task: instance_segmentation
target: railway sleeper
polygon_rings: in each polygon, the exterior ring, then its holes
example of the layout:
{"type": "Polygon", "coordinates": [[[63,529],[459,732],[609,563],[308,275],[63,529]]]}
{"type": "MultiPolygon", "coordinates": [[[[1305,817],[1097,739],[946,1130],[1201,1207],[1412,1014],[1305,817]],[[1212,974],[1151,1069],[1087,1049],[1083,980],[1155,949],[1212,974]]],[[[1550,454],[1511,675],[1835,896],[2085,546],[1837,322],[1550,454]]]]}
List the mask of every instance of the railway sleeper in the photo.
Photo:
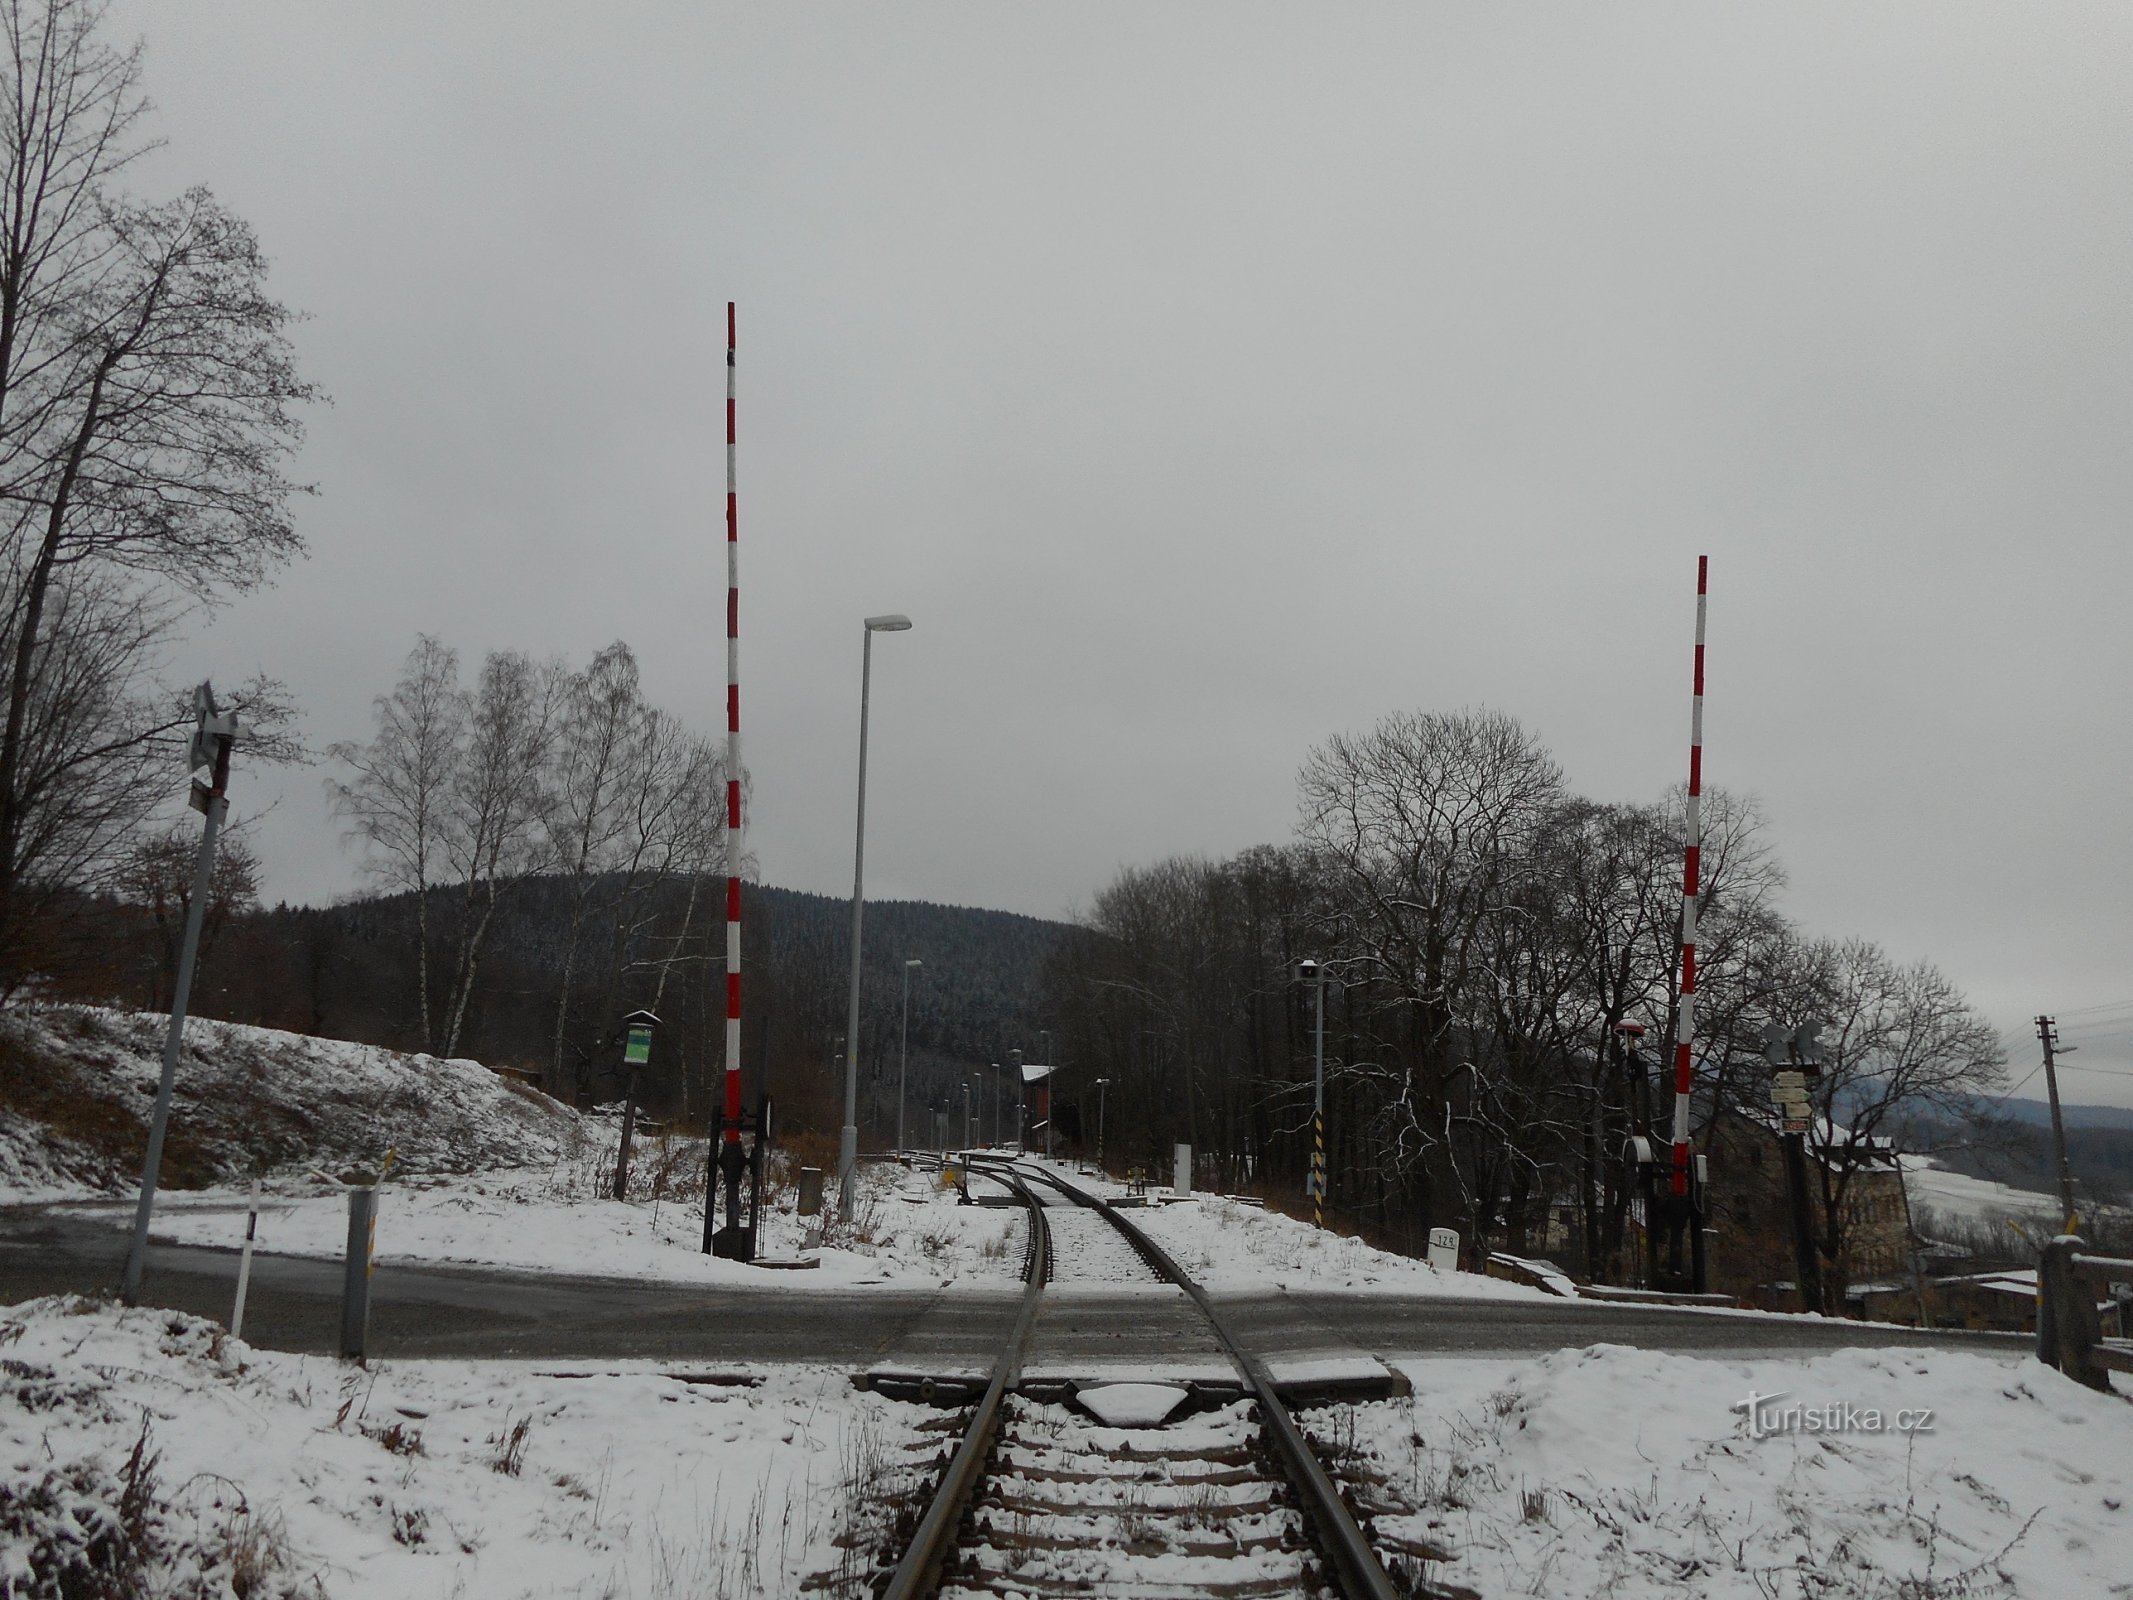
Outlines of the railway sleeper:
{"type": "Polygon", "coordinates": [[[994,1470],[1001,1475],[1048,1482],[1164,1482],[1187,1486],[1224,1486],[1265,1481],[1265,1472],[1253,1466],[1216,1466],[1205,1472],[1158,1471],[1158,1463],[1148,1462],[1129,1480],[1115,1470],[1056,1467],[1009,1457],[994,1470]]]}
{"type": "Polygon", "coordinates": [[[1078,1502],[1048,1499],[1040,1496],[1015,1494],[990,1486],[981,1489],[975,1503],[979,1509],[996,1509],[1013,1514],[1116,1518],[1126,1516],[1173,1518],[1184,1520],[1226,1521],[1243,1516],[1262,1516],[1291,1509],[1285,1496],[1269,1484],[1262,1495],[1250,1500],[1182,1500],[1174,1504],[1151,1503],[1132,1493],[1142,1485],[1120,1485],[1124,1492],[1118,1500],[1078,1502]]]}
{"type": "Polygon", "coordinates": [[[982,1525],[984,1541],[987,1548],[1061,1551],[1112,1550],[1139,1556],[1174,1555],[1198,1558],[1221,1558],[1298,1548],[1298,1542],[1289,1529],[1223,1540],[1121,1535],[1114,1527],[1109,1533],[1062,1533],[1015,1529],[988,1523],[982,1525]]]}
{"type": "MultiPolygon", "coordinates": [[[[1297,1552],[1293,1560],[1270,1563],[1266,1557],[1252,1558],[1261,1569],[1251,1575],[1225,1579],[1188,1572],[1167,1573],[1161,1570],[1163,1557],[1144,1558],[1144,1566],[1156,1569],[1126,1575],[1092,1560],[1088,1572],[1041,1573],[1014,1562],[993,1563],[970,1559],[989,1552],[963,1552],[940,1585],[938,1600],[965,1594],[1035,1597],[1104,1595],[1107,1600],[1257,1600],[1261,1597],[1317,1597],[1332,1594],[1315,1561],[1297,1552]]],[[[1098,1559],[1111,1552],[1093,1552],[1098,1559]]]]}

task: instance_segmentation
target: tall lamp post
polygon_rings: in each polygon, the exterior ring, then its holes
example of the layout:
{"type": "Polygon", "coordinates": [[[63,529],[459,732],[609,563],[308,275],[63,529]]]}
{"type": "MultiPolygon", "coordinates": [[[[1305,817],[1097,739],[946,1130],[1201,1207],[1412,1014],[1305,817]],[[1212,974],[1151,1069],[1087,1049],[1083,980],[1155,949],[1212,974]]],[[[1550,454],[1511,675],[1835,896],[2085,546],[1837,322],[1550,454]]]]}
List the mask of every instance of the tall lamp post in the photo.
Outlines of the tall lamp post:
{"type": "Polygon", "coordinates": [[[908,1016],[910,976],[913,970],[922,968],[922,959],[911,958],[904,961],[903,972],[902,1016],[900,1032],[900,1054],[897,1135],[897,1149],[901,1152],[905,1147],[905,1101],[908,1060],[908,1016]]]}
{"type": "Polygon", "coordinates": [[[839,1173],[839,1219],[849,1225],[854,1215],[854,1172],[857,1150],[856,1101],[862,943],[864,828],[872,637],[878,632],[907,631],[913,626],[909,618],[898,613],[864,618],[862,688],[855,841],[855,876],[852,909],[851,959],[845,1075],[844,1124],[841,1131],[839,1173]]]}

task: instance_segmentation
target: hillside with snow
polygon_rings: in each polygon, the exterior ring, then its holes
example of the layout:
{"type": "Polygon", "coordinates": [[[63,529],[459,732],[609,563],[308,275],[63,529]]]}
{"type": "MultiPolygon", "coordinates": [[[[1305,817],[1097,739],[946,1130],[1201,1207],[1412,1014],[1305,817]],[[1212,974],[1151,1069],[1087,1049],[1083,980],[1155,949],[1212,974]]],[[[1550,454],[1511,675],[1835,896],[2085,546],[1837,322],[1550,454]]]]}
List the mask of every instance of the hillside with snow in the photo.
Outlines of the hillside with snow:
{"type": "MultiPolygon", "coordinates": [[[[267,1174],[376,1168],[390,1151],[402,1173],[463,1173],[554,1160],[571,1137],[577,1116],[546,1096],[503,1079],[478,1064],[196,1018],[187,1022],[161,1176],[170,1189],[196,1189],[267,1174]]],[[[167,1016],[91,1006],[53,1005],[0,1011],[0,1200],[20,1202],[117,1194],[137,1183],[160,1071],[167,1016]]]]}

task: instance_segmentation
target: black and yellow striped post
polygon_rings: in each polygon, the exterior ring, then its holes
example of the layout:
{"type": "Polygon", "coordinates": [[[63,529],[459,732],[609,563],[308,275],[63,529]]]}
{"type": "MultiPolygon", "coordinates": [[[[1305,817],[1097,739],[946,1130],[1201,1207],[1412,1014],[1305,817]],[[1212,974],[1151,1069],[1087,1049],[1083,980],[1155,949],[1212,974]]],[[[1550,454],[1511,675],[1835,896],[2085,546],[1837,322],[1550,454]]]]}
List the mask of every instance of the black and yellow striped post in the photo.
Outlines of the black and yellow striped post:
{"type": "Polygon", "coordinates": [[[1323,1229],[1326,1192],[1326,1169],[1325,1126],[1323,1110],[1314,1112],[1313,1125],[1313,1146],[1309,1184],[1310,1193],[1313,1201],[1314,1226],[1323,1229]]]}
{"type": "Polygon", "coordinates": [[[1305,959],[1297,963],[1299,978],[1312,987],[1314,1000],[1314,1076],[1313,1141],[1307,1188],[1313,1203],[1314,1225],[1323,1229],[1327,1182],[1325,1147],[1324,1083],[1324,970],[1316,960],[1305,959]]]}

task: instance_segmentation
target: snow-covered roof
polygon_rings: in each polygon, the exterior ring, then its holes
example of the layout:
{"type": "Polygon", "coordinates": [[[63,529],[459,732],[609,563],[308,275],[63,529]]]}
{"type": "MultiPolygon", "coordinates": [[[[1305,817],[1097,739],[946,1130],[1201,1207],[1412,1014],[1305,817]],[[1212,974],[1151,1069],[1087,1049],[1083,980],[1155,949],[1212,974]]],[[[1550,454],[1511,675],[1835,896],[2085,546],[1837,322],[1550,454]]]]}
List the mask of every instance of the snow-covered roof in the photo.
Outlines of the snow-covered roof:
{"type": "Polygon", "coordinates": [[[1022,1078],[1025,1084],[1032,1084],[1048,1078],[1054,1071],[1054,1066],[1024,1063],[1021,1067],[1022,1078]]]}
{"type": "Polygon", "coordinates": [[[1943,1287],[1971,1286],[1982,1289],[2034,1298],[2037,1291],[2037,1274],[2034,1268],[2023,1268],[1939,1277],[1935,1279],[1936,1284],[1943,1287]]]}
{"type": "MultiPolygon", "coordinates": [[[[1858,1133],[1844,1125],[1836,1124],[1824,1113],[1817,1111],[1807,1140],[1810,1151],[1839,1151],[1850,1157],[1860,1166],[1899,1166],[1902,1159],[1892,1139],[1879,1135],[1858,1133]]],[[[1782,1133],[1782,1119],[1772,1107],[1756,1105],[1740,1108],[1740,1115],[1775,1135],[1782,1133]]]]}

